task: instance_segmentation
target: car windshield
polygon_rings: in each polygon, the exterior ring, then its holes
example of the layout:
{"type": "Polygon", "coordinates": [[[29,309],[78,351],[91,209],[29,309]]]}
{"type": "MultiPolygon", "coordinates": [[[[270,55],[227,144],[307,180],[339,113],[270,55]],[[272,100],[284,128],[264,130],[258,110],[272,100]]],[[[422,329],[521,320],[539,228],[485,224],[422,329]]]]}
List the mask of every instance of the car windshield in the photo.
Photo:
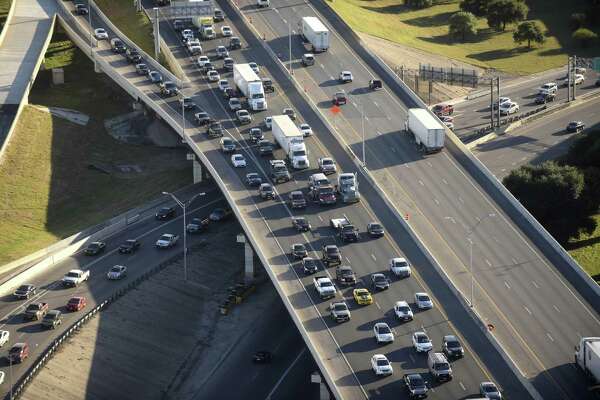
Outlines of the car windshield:
{"type": "Polygon", "coordinates": [[[161,208],[159,212],[162,213],[167,213],[171,210],[168,208],[161,208]]]}
{"type": "Polygon", "coordinates": [[[330,254],[337,254],[339,250],[338,249],[338,248],[333,246],[329,246],[326,248],[326,252],[330,254]]]}
{"type": "Polygon", "coordinates": [[[417,338],[417,342],[420,343],[428,343],[429,341],[428,337],[424,335],[418,335],[417,338]]]}
{"type": "Polygon", "coordinates": [[[79,277],[79,273],[77,272],[68,272],[66,276],[69,277],[79,277]]]}
{"type": "Polygon", "coordinates": [[[337,311],[343,311],[347,310],[347,306],[345,304],[341,304],[339,303],[334,305],[334,310],[337,311]]]}
{"type": "Polygon", "coordinates": [[[303,195],[299,193],[294,193],[291,195],[293,200],[299,200],[303,199],[303,195]]]}
{"type": "Polygon", "coordinates": [[[492,385],[483,385],[483,391],[487,393],[493,393],[497,391],[496,387],[492,385]]]}
{"type": "Polygon", "coordinates": [[[309,267],[315,265],[315,261],[313,259],[309,258],[305,258],[303,261],[304,265],[309,267]]]}
{"type": "Polygon", "coordinates": [[[293,249],[297,251],[301,251],[304,250],[304,245],[300,244],[294,244],[293,247],[293,249]]]}
{"type": "Polygon", "coordinates": [[[69,303],[72,304],[78,304],[80,300],[76,298],[73,298],[69,300],[69,303]]]}
{"type": "Polygon", "coordinates": [[[21,291],[25,291],[29,290],[29,286],[27,285],[22,285],[16,290],[21,291]]]}
{"type": "Polygon", "coordinates": [[[334,285],[329,281],[325,281],[321,283],[321,287],[330,287],[334,285]]]}
{"type": "Polygon", "coordinates": [[[401,312],[406,313],[411,309],[407,306],[398,306],[398,310],[401,312]]]}
{"type": "Polygon", "coordinates": [[[94,242],[92,243],[90,243],[88,247],[90,249],[96,249],[100,247],[100,245],[98,243],[94,242]]]}
{"type": "Polygon", "coordinates": [[[161,240],[165,241],[169,241],[170,240],[170,236],[166,235],[162,235],[160,239],[161,240]]]}
{"type": "Polygon", "coordinates": [[[119,272],[121,271],[121,267],[117,266],[115,266],[111,268],[111,272],[119,272]]]}
{"type": "Polygon", "coordinates": [[[387,360],[383,359],[378,359],[377,362],[377,366],[388,366],[389,364],[387,360]]]}
{"type": "Polygon", "coordinates": [[[425,295],[421,295],[417,296],[417,299],[422,302],[425,302],[429,301],[429,297],[425,295]]]}
{"type": "Polygon", "coordinates": [[[396,268],[397,267],[405,267],[407,266],[407,262],[405,261],[396,261],[394,263],[396,268]]]}
{"type": "Polygon", "coordinates": [[[459,348],[460,346],[459,342],[457,341],[448,341],[447,343],[447,347],[450,348],[459,348]]]}
{"type": "Polygon", "coordinates": [[[424,386],[424,380],[419,376],[411,376],[410,379],[411,384],[415,387],[420,387],[424,386]]]}
{"type": "Polygon", "coordinates": [[[439,370],[443,371],[444,370],[448,370],[449,368],[449,364],[445,363],[436,363],[434,368],[439,371],[439,370]]]}
{"type": "Polygon", "coordinates": [[[381,334],[387,334],[391,333],[391,331],[389,327],[385,325],[380,325],[378,328],[378,333],[381,334]]]}
{"type": "Polygon", "coordinates": [[[328,159],[324,159],[322,162],[323,165],[329,165],[333,164],[333,160],[328,159]]]}
{"type": "Polygon", "coordinates": [[[359,290],[355,293],[359,296],[368,296],[369,293],[365,290],[359,290]]]}
{"type": "Polygon", "coordinates": [[[386,278],[384,276],[380,275],[376,275],[374,278],[375,281],[378,282],[385,282],[386,280],[386,278]]]}

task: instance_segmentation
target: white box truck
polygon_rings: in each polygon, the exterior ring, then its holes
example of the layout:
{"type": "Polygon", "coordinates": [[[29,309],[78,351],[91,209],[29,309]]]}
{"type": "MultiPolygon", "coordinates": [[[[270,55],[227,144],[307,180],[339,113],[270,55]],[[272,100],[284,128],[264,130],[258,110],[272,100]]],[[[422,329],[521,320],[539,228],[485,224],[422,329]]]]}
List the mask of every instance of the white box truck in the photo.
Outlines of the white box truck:
{"type": "Polygon", "coordinates": [[[594,386],[600,384],[600,337],[583,337],[575,348],[575,362],[586,374],[594,386]]]}
{"type": "Polygon", "coordinates": [[[310,167],[307,150],[304,141],[304,135],[287,115],[280,115],[272,117],[272,131],[275,139],[285,152],[290,162],[291,166],[295,169],[305,169],[310,167]]]}
{"type": "Polygon", "coordinates": [[[444,146],[445,132],[445,128],[428,110],[419,108],[413,108],[408,110],[408,128],[414,135],[416,143],[428,153],[431,153],[442,150],[444,146]]]}
{"type": "Polygon", "coordinates": [[[323,52],[328,50],[330,43],[330,34],[326,26],[316,17],[303,17],[300,23],[301,29],[301,33],[305,41],[307,41],[311,46],[313,52],[323,52]]]}
{"type": "Polygon", "coordinates": [[[261,111],[267,109],[267,103],[261,78],[253,71],[249,64],[234,64],[233,71],[234,82],[239,90],[243,93],[246,98],[250,108],[254,111],[261,111]]]}

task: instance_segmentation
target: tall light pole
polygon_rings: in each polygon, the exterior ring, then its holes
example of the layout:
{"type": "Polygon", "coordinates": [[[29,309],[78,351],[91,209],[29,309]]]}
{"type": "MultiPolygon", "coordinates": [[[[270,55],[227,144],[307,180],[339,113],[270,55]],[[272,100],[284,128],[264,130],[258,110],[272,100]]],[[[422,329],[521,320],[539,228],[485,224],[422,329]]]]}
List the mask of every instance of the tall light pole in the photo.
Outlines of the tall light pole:
{"type": "Polygon", "coordinates": [[[10,400],[14,399],[13,398],[13,384],[12,365],[12,358],[9,353],[9,363],[10,389],[10,400]]]}
{"type": "Polygon", "coordinates": [[[92,11],[91,3],[92,2],[88,3],[88,18],[89,28],[90,36],[89,34],[90,46],[90,55],[93,59],[94,58],[93,53],[93,31],[91,15],[92,11]]]}
{"type": "Polygon", "coordinates": [[[364,103],[365,102],[361,101],[361,115],[362,135],[362,160],[363,168],[366,168],[365,147],[365,118],[364,107],[364,103]]]}
{"type": "Polygon", "coordinates": [[[184,108],[185,103],[183,99],[184,97],[185,96],[181,95],[182,101],[181,99],[182,115],[182,139],[186,140],[185,139],[185,106],[184,108]]]}
{"type": "Polygon", "coordinates": [[[474,282],[473,259],[473,240],[471,239],[472,235],[481,223],[487,219],[495,217],[497,215],[494,213],[490,213],[481,218],[479,218],[477,223],[467,232],[466,240],[469,242],[470,249],[469,266],[471,277],[471,288],[470,297],[469,304],[470,302],[470,307],[474,307],[474,282]]]}
{"type": "Polygon", "coordinates": [[[291,22],[288,22],[288,34],[289,58],[289,69],[290,75],[293,75],[292,64],[292,55],[291,36],[291,22]]]}
{"type": "Polygon", "coordinates": [[[183,248],[184,260],[184,282],[187,282],[187,239],[186,241],[187,234],[186,211],[188,206],[198,197],[206,195],[205,192],[198,193],[193,196],[187,202],[180,201],[173,193],[167,192],[162,192],[163,195],[167,195],[171,196],[174,201],[182,208],[183,212],[183,244],[184,250],[183,248]]]}

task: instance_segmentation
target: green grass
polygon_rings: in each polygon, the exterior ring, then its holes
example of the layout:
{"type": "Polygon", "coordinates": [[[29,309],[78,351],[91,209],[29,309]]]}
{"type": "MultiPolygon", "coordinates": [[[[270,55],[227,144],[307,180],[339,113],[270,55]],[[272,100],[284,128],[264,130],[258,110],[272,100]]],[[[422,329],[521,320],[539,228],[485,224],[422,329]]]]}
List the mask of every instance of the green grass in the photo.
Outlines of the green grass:
{"type": "Polygon", "coordinates": [[[355,30],[415,48],[473,64],[485,68],[492,68],[511,73],[528,74],[566,65],[567,54],[576,54],[580,56],[594,56],[600,52],[600,45],[584,50],[573,47],[568,26],[568,18],[572,12],[582,12],[585,8],[585,0],[564,1],[560,0],[525,0],[530,8],[529,18],[538,22],[548,36],[545,44],[529,50],[514,43],[512,37],[514,26],[508,26],[506,32],[496,32],[488,28],[485,19],[480,19],[478,26],[480,31],[477,37],[464,43],[452,40],[448,37],[448,24],[450,16],[459,10],[458,1],[451,1],[421,10],[408,9],[401,0],[329,0],[328,4],[355,30]]]}
{"type": "Polygon", "coordinates": [[[162,190],[171,191],[192,183],[191,168],[184,162],[186,150],[161,149],[156,147],[128,145],[116,141],[104,131],[103,119],[130,111],[131,99],[104,74],[96,74],[90,61],[58,32],[46,54],[46,65],[52,67],[64,67],[66,84],[54,87],[50,85],[50,71],[41,71],[30,95],[30,104],[71,108],[89,114],[90,120],[85,128],[54,117],[29,105],[23,111],[0,168],[0,217],[2,221],[0,225],[0,265],[28,254],[158,196],[162,190]],[[143,170],[138,174],[106,174],[87,168],[91,161],[113,164],[118,163],[139,165],[143,170]]]}
{"type": "Polygon", "coordinates": [[[596,214],[593,218],[597,221],[597,229],[590,235],[582,235],[582,237],[577,240],[571,240],[567,247],[572,257],[593,277],[598,281],[600,281],[600,214],[596,214]]]}
{"type": "Polygon", "coordinates": [[[11,3],[12,0],[0,0],[0,33],[3,30],[11,3]]]}

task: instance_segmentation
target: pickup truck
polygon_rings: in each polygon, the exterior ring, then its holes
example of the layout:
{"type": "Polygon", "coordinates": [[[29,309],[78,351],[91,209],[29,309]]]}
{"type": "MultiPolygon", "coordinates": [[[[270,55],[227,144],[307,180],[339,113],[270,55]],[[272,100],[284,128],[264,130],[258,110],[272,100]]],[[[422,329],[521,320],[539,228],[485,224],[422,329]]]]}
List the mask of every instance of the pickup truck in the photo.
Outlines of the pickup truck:
{"type": "Polygon", "coordinates": [[[63,277],[62,282],[63,285],[69,287],[75,287],[84,282],[88,280],[90,275],[90,270],[85,271],[76,269],[70,271],[63,277]]]}
{"type": "Polygon", "coordinates": [[[43,303],[33,303],[28,306],[25,311],[25,318],[31,320],[39,320],[44,317],[47,313],[49,308],[48,303],[43,303]]]}
{"type": "Polygon", "coordinates": [[[271,177],[275,183],[286,182],[290,181],[291,176],[284,161],[282,160],[270,160],[271,177]]]}
{"type": "Polygon", "coordinates": [[[170,248],[176,245],[177,242],[179,238],[179,235],[173,234],[163,234],[157,241],[155,245],[156,245],[157,248],[170,248]]]}
{"type": "Polygon", "coordinates": [[[327,266],[336,265],[340,265],[342,260],[341,257],[341,253],[339,249],[336,245],[323,245],[322,250],[322,262],[327,266]]]}
{"type": "Polygon", "coordinates": [[[315,288],[319,295],[321,299],[333,298],[336,294],[336,290],[334,285],[332,281],[328,277],[324,276],[315,276],[313,281],[315,288]]]}
{"type": "Polygon", "coordinates": [[[356,285],[356,277],[351,267],[352,266],[338,266],[336,269],[336,278],[340,285],[356,285]]]}
{"type": "Polygon", "coordinates": [[[348,219],[344,217],[345,218],[334,218],[330,220],[330,224],[332,228],[336,229],[340,238],[343,242],[353,242],[357,241],[359,237],[359,233],[357,228],[353,225],[352,225],[348,219]]]}

